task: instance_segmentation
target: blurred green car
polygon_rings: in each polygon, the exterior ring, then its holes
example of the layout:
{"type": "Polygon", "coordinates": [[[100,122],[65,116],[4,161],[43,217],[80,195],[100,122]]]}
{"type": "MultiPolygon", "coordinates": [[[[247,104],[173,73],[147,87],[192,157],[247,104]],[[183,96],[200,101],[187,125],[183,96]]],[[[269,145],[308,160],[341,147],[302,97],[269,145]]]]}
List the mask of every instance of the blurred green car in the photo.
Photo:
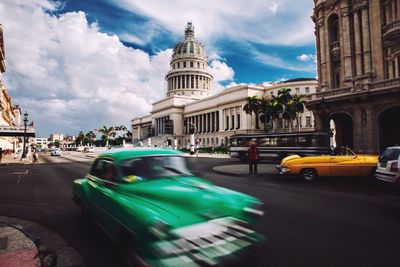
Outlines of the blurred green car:
{"type": "Polygon", "coordinates": [[[111,150],[99,155],[94,161],[89,174],[85,178],[75,180],[73,184],[73,200],[81,209],[84,215],[92,217],[121,248],[127,261],[137,266],[193,266],[216,265],[233,260],[264,240],[263,236],[251,229],[251,225],[263,215],[262,203],[254,197],[217,186],[194,175],[191,170],[187,158],[175,150],[156,148],[111,150]]]}

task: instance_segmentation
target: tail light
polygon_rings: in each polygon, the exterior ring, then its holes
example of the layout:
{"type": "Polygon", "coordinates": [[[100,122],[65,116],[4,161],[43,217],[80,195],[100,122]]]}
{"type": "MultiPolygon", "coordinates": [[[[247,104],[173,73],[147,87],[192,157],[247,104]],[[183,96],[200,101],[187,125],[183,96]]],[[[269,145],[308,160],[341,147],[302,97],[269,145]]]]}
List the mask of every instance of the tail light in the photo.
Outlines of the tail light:
{"type": "Polygon", "coordinates": [[[398,165],[398,161],[395,161],[391,163],[390,170],[394,172],[398,172],[399,170],[398,165]]]}

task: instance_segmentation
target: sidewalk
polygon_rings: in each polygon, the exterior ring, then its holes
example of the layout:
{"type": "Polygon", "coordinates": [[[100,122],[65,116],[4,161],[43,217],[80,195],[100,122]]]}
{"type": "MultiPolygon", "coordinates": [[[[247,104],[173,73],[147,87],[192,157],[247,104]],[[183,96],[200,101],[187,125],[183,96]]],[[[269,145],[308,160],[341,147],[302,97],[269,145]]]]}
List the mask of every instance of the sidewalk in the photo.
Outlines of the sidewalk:
{"type": "Polygon", "coordinates": [[[56,233],[36,223],[29,221],[0,215],[0,267],[83,267],[84,265],[82,258],[73,248],[69,246],[63,238],[56,233]]]}
{"type": "Polygon", "coordinates": [[[37,248],[35,244],[28,235],[24,233],[21,225],[15,225],[7,223],[6,224],[3,219],[0,222],[0,267],[32,267],[41,266],[39,261],[38,252],[37,248]]]}
{"type": "MultiPolygon", "coordinates": [[[[235,176],[245,176],[250,175],[249,170],[249,165],[247,164],[234,164],[232,165],[227,165],[217,166],[213,168],[213,171],[217,173],[226,175],[235,176]]],[[[276,164],[258,164],[258,175],[269,174],[279,174],[277,170],[275,168],[276,164]]]]}
{"type": "Polygon", "coordinates": [[[13,154],[9,154],[11,155],[3,155],[2,159],[0,163],[0,165],[20,164],[31,164],[32,162],[31,155],[29,154],[27,158],[22,160],[21,161],[21,157],[19,157],[15,159],[13,158],[13,154]]]}

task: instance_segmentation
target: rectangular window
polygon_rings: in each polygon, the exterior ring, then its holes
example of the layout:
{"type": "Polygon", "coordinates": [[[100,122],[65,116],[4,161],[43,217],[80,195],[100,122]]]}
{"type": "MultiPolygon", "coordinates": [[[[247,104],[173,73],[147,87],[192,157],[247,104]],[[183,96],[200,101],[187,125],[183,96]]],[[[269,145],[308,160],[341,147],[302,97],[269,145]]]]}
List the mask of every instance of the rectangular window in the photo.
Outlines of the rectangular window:
{"type": "Polygon", "coordinates": [[[305,87],[305,93],[309,93],[309,87],[305,87]]]}
{"type": "Polygon", "coordinates": [[[300,93],[300,88],[295,88],[295,93],[298,94],[300,93]]]}
{"type": "Polygon", "coordinates": [[[306,127],[311,127],[311,116],[306,116],[306,127]]]}
{"type": "Polygon", "coordinates": [[[183,62],[183,67],[186,68],[186,62],[183,62]]]}
{"type": "Polygon", "coordinates": [[[226,119],[226,125],[225,130],[228,130],[229,128],[229,117],[227,114],[226,119]]]}
{"type": "Polygon", "coordinates": [[[234,128],[234,121],[235,123],[234,118],[235,120],[234,115],[231,115],[231,122],[232,122],[231,126],[231,130],[235,129],[234,128]]]}
{"type": "Polygon", "coordinates": [[[191,60],[190,65],[190,67],[193,68],[193,62],[191,60]]]}
{"type": "Polygon", "coordinates": [[[237,124],[236,129],[240,129],[240,114],[237,114],[237,124]]]}

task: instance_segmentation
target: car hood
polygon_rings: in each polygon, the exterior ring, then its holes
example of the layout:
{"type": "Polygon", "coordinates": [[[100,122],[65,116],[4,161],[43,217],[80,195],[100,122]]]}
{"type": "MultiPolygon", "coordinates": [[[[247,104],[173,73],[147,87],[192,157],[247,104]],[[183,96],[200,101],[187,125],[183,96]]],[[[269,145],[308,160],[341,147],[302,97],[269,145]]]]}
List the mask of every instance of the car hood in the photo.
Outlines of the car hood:
{"type": "Polygon", "coordinates": [[[229,206],[233,199],[242,196],[248,196],[243,194],[216,186],[206,181],[196,177],[181,177],[177,178],[166,178],[149,181],[139,182],[131,184],[121,185],[117,191],[133,199],[139,199],[152,205],[150,208],[157,211],[159,216],[174,228],[203,221],[207,218],[215,218],[232,215],[232,210],[229,206]]]}

